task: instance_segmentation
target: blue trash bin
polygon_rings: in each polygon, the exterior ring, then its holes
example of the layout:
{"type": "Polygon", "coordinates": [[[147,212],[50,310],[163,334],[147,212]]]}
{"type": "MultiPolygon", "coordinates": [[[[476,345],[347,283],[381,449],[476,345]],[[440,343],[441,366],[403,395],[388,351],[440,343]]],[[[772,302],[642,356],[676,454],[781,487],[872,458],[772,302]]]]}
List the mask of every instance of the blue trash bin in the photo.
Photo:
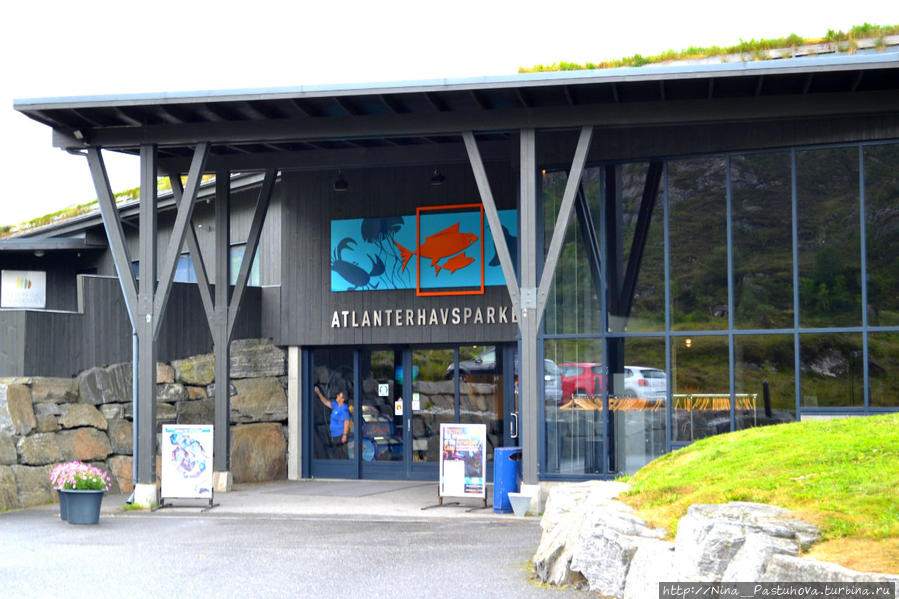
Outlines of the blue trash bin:
{"type": "Polygon", "coordinates": [[[513,512],[508,493],[518,491],[521,474],[521,461],[522,453],[520,447],[502,447],[494,449],[494,471],[493,512],[498,513],[508,513],[513,512]]]}

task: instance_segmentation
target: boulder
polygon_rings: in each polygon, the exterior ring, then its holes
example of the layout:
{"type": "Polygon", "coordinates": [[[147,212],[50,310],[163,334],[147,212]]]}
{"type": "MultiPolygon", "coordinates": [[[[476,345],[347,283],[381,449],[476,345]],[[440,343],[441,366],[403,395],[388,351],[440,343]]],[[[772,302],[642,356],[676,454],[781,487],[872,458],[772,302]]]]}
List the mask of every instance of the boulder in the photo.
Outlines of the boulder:
{"type": "Polygon", "coordinates": [[[232,476],[235,483],[280,480],[286,478],[287,453],[286,441],[280,425],[276,423],[260,423],[231,427],[231,448],[230,455],[232,476]]]}
{"type": "Polygon", "coordinates": [[[173,383],[171,384],[161,384],[157,385],[156,398],[158,402],[174,403],[188,399],[188,394],[187,389],[183,384],[177,383],[173,383]]]}
{"type": "Polygon", "coordinates": [[[184,401],[179,403],[177,407],[178,415],[177,420],[178,424],[213,424],[215,412],[214,403],[213,399],[204,398],[193,401],[184,401]]]}
{"type": "Polygon", "coordinates": [[[41,466],[35,467],[19,465],[10,466],[15,478],[18,489],[18,497],[22,507],[35,506],[53,502],[57,499],[51,488],[49,480],[50,466],[41,466]]]}
{"type": "Polygon", "coordinates": [[[111,452],[111,448],[108,436],[104,432],[91,428],[80,428],[60,432],[55,434],[62,456],[62,460],[73,460],[90,461],[105,460],[111,452]]]}
{"type": "Polygon", "coordinates": [[[158,384],[175,383],[175,372],[172,366],[162,363],[157,363],[156,368],[157,373],[156,377],[156,381],[158,384]]]}
{"type": "Polygon", "coordinates": [[[188,398],[192,400],[200,399],[204,399],[208,397],[208,395],[205,387],[193,386],[187,386],[188,398]]]}
{"type": "Polygon", "coordinates": [[[108,420],[116,419],[120,419],[124,417],[125,409],[126,404],[116,403],[112,403],[108,404],[104,404],[100,407],[100,411],[104,418],[108,420]]]}
{"type": "Polygon", "coordinates": [[[78,380],[74,378],[34,377],[31,383],[31,391],[34,404],[41,402],[70,403],[78,401],[79,397],[79,387],[78,380]]]}
{"type": "Polygon", "coordinates": [[[93,368],[79,374],[78,380],[81,402],[93,405],[98,405],[106,403],[123,403],[132,401],[132,368],[130,363],[124,363],[102,368],[93,368]]]}
{"type": "Polygon", "coordinates": [[[112,456],[108,459],[106,468],[113,486],[115,486],[122,493],[129,494],[134,490],[133,479],[133,459],[129,456],[118,456],[112,456]]]}
{"type": "Polygon", "coordinates": [[[276,421],[285,421],[287,417],[287,398],[283,388],[277,378],[271,377],[249,379],[240,379],[233,381],[238,393],[231,398],[231,423],[276,421]]]}
{"type": "Polygon", "coordinates": [[[788,555],[774,555],[763,575],[757,580],[761,582],[802,582],[806,581],[825,582],[894,582],[899,589],[899,575],[878,573],[864,573],[856,571],[831,563],[788,555]]]}
{"type": "Polygon", "coordinates": [[[157,425],[165,423],[173,423],[177,421],[177,410],[175,405],[171,403],[166,403],[160,402],[156,404],[156,415],[157,425]]]}
{"type": "Polygon", "coordinates": [[[0,512],[13,509],[21,508],[22,506],[19,499],[17,483],[11,467],[4,465],[0,465],[0,512]]]}
{"type": "Polygon", "coordinates": [[[57,417],[53,415],[40,415],[36,416],[37,425],[35,431],[43,433],[50,432],[54,432],[60,429],[57,417]]]}
{"type": "Polygon", "coordinates": [[[18,462],[22,464],[33,465],[44,465],[57,463],[65,460],[57,435],[54,433],[39,433],[29,436],[20,438],[17,443],[18,462]]]}
{"type": "Polygon", "coordinates": [[[0,433],[0,465],[7,465],[16,464],[18,460],[18,454],[16,449],[16,445],[11,435],[0,433]]]}
{"type": "Polygon", "coordinates": [[[77,404],[66,404],[63,408],[63,414],[58,420],[61,427],[67,429],[82,427],[87,426],[102,430],[107,430],[107,421],[96,407],[92,405],[79,403],[77,404]]]}
{"type": "Polygon", "coordinates": [[[624,599],[643,599],[649,597],[658,597],[659,582],[677,581],[680,575],[674,564],[674,555],[675,547],[674,543],[655,539],[637,538],[637,549],[629,565],[626,577],[623,595],[624,599]]]}
{"type": "Polygon", "coordinates": [[[29,387],[19,384],[0,384],[0,433],[23,435],[29,434],[37,425],[33,409],[31,393],[29,387]]]}
{"type": "Polygon", "coordinates": [[[233,378],[277,377],[286,374],[286,354],[284,350],[272,344],[271,339],[241,339],[232,341],[230,348],[229,375],[233,378]]]}
{"type": "Polygon", "coordinates": [[[133,444],[133,427],[132,422],[122,419],[112,419],[108,421],[108,428],[107,433],[110,442],[111,452],[117,454],[131,455],[133,444]]]}
{"type": "Polygon", "coordinates": [[[204,354],[191,357],[181,360],[172,361],[176,381],[182,383],[189,385],[205,386],[211,384],[215,377],[215,362],[212,354],[204,354]]]}

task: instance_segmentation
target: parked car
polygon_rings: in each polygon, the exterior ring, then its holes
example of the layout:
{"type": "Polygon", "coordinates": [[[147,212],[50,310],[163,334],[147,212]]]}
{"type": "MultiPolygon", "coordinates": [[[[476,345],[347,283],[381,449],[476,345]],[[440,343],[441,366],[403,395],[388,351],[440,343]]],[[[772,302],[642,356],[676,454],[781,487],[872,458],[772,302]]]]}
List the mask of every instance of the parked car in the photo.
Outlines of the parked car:
{"type": "Polygon", "coordinates": [[[621,396],[645,399],[665,399],[667,395],[667,377],[665,372],[656,368],[641,366],[624,366],[624,390],[621,396]]]}
{"type": "Polygon", "coordinates": [[[602,365],[597,363],[563,363],[558,366],[561,374],[562,394],[562,400],[566,401],[576,395],[594,397],[600,395],[603,389],[603,382],[602,365]]]}
{"type": "MultiPolygon", "coordinates": [[[[460,377],[491,374],[496,374],[496,362],[495,351],[491,349],[477,356],[473,360],[459,361],[459,369],[460,377]]],[[[547,402],[561,403],[562,399],[562,379],[560,369],[553,360],[544,359],[544,397],[547,402]]],[[[449,364],[446,371],[446,379],[452,379],[455,372],[454,364],[449,364]]],[[[515,373],[516,389],[518,382],[518,364],[516,360],[515,373]]]]}

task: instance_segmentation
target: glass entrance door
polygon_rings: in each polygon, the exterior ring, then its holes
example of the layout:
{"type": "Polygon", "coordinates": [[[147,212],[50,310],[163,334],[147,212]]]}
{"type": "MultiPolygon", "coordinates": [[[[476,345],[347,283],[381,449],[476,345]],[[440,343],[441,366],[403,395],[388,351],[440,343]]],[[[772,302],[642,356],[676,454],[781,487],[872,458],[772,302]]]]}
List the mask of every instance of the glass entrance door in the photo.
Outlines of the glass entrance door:
{"type": "Polygon", "coordinates": [[[361,349],[362,391],[361,408],[358,417],[361,434],[358,441],[361,448],[360,461],[362,478],[380,478],[401,479],[406,478],[405,456],[406,430],[404,416],[404,374],[403,363],[404,351],[391,349],[361,349]]]}

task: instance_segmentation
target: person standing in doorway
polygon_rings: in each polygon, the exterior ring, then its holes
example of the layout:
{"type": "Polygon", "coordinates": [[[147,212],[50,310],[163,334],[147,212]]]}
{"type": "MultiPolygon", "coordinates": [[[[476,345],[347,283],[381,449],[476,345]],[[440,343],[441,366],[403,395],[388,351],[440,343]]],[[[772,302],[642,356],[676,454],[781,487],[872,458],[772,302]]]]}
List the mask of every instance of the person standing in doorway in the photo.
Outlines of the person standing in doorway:
{"type": "Polygon", "coordinates": [[[329,430],[331,438],[332,459],[348,459],[347,443],[351,420],[349,408],[346,404],[346,396],[343,391],[339,391],[334,401],[329,401],[323,394],[317,386],[314,386],[314,391],[321,402],[331,410],[329,430]]]}

